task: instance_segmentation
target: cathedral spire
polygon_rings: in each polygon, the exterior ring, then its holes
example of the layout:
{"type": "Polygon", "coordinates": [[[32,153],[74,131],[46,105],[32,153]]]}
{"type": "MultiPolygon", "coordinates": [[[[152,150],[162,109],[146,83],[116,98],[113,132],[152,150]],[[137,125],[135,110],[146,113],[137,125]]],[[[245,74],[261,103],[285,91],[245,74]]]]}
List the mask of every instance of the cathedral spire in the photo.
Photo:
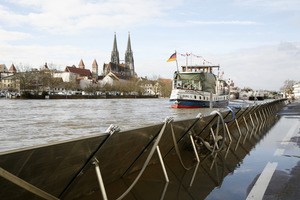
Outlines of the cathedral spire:
{"type": "Polygon", "coordinates": [[[130,33],[129,31],[128,36],[128,38],[127,49],[125,53],[125,67],[128,71],[129,72],[129,76],[133,76],[135,75],[134,66],[133,53],[131,48],[130,33]]]}
{"type": "Polygon", "coordinates": [[[131,47],[130,35],[130,31],[128,34],[128,39],[127,48],[126,52],[130,52],[131,53],[132,52],[131,47]]]}
{"type": "Polygon", "coordinates": [[[114,38],[113,49],[111,55],[111,62],[115,64],[119,64],[119,53],[117,47],[116,33],[114,33],[114,38]]]}

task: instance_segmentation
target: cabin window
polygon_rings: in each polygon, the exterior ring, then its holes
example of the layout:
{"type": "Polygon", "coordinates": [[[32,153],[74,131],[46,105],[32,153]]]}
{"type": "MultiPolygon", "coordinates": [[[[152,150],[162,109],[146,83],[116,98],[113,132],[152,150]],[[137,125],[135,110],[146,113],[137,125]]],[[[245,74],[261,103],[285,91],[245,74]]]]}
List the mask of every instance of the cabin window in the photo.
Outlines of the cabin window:
{"type": "Polygon", "coordinates": [[[182,81],[177,81],[177,86],[175,87],[179,88],[182,88],[182,81]]]}

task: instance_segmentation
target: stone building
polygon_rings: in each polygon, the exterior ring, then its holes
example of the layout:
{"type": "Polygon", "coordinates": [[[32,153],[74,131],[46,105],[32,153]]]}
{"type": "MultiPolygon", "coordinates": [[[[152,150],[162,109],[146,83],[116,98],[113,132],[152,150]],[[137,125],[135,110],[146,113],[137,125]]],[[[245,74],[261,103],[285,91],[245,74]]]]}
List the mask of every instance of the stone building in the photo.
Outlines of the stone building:
{"type": "Polygon", "coordinates": [[[0,73],[4,73],[9,71],[8,70],[5,64],[0,64],[0,73]]]}
{"type": "Polygon", "coordinates": [[[18,76],[16,76],[17,71],[13,63],[9,69],[9,71],[6,67],[5,64],[1,64],[0,67],[0,90],[20,90],[20,82],[18,76]]]}
{"type": "Polygon", "coordinates": [[[2,77],[0,80],[0,90],[18,91],[20,90],[20,82],[19,75],[18,77],[15,73],[14,75],[6,76],[7,77],[2,77]]]}
{"type": "Polygon", "coordinates": [[[116,34],[114,34],[114,39],[113,48],[111,54],[111,60],[108,64],[104,64],[103,67],[103,74],[101,75],[105,76],[109,74],[110,72],[115,74],[124,76],[128,79],[135,76],[133,53],[133,52],[131,48],[130,34],[128,34],[128,38],[127,47],[125,54],[125,63],[120,63],[119,54],[117,46],[117,43],[116,34]]]}

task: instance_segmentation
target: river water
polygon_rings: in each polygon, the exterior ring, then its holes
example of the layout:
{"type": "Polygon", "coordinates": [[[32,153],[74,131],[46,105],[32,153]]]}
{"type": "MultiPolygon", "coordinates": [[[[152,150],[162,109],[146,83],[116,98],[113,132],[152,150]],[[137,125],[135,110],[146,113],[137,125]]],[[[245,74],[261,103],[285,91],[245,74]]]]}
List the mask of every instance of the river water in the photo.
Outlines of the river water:
{"type": "Polygon", "coordinates": [[[210,113],[212,109],[182,109],[170,108],[169,99],[79,99],[73,100],[69,99],[53,100],[14,100],[1,98],[0,101],[0,127],[1,131],[0,136],[0,152],[15,149],[66,140],[83,136],[95,135],[104,132],[111,124],[118,125],[123,130],[135,129],[135,128],[157,124],[163,122],[166,117],[172,117],[176,120],[195,118],[199,112],[206,114],[210,113]]]}

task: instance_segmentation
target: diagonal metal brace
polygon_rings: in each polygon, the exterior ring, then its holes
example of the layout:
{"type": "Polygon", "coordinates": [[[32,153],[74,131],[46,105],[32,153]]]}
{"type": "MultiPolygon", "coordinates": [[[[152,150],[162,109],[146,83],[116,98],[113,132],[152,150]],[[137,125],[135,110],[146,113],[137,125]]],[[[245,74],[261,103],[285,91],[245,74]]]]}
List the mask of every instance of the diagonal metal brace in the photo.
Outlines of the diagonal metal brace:
{"type": "Polygon", "coordinates": [[[48,200],[58,200],[58,198],[40,189],[33,185],[18,177],[14,175],[0,167],[0,177],[2,177],[15,184],[32,193],[38,196],[48,200]]]}

